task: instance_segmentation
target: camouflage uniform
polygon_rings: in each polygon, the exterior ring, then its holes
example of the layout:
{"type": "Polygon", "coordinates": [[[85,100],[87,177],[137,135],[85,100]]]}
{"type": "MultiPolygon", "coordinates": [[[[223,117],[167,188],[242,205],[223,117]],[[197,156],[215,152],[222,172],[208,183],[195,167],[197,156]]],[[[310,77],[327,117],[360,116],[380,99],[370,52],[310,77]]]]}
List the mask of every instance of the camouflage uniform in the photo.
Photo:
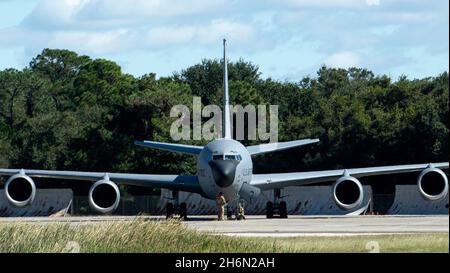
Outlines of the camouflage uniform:
{"type": "Polygon", "coordinates": [[[245,215],[244,208],[240,202],[238,205],[238,219],[241,220],[245,219],[245,215]]]}
{"type": "Polygon", "coordinates": [[[218,220],[220,221],[225,220],[225,208],[226,200],[224,196],[222,195],[218,195],[216,198],[216,203],[218,207],[219,212],[218,213],[218,220]]]}

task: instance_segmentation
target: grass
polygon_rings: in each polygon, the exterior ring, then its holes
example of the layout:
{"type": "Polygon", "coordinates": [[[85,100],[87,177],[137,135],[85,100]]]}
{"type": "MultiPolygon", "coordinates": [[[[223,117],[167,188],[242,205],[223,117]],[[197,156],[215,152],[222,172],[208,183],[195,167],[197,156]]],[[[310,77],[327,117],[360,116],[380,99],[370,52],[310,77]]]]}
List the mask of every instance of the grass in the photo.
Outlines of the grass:
{"type": "Polygon", "coordinates": [[[281,246],[295,249],[300,252],[326,252],[331,253],[362,252],[385,252],[389,253],[396,252],[414,252],[418,253],[427,252],[449,252],[449,233],[439,233],[437,234],[410,234],[388,235],[374,235],[331,237],[307,237],[285,238],[277,239],[277,243],[281,246]]]}
{"type": "Polygon", "coordinates": [[[0,252],[139,252],[179,253],[192,252],[248,252],[252,253],[275,252],[370,252],[367,243],[371,241],[377,241],[381,252],[449,252],[449,238],[448,233],[440,234],[397,235],[377,236],[331,237],[263,238],[242,238],[205,234],[189,228],[177,221],[145,221],[140,220],[132,222],[120,222],[85,224],[51,223],[47,224],[13,223],[0,223],[0,252]]]}

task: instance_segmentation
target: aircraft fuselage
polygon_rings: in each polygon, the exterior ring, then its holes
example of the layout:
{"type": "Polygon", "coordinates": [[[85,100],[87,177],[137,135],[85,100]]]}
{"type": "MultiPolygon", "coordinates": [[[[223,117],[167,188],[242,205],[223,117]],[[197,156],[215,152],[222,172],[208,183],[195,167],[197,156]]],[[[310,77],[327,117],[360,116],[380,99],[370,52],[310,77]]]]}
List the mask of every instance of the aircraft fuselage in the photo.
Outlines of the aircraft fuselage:
{"type": "Polygon", "coordinates": [[[252,178],[252,160],[250,155],[246,148],[238,141],[231,139],[217,139],[207,144],[199,155],[197,163],[197,174],[200,186],[207,197],[213,199],[222,191],[228,202],[239,198],[239,193],[244,183],[250,183],[252,178]]]}

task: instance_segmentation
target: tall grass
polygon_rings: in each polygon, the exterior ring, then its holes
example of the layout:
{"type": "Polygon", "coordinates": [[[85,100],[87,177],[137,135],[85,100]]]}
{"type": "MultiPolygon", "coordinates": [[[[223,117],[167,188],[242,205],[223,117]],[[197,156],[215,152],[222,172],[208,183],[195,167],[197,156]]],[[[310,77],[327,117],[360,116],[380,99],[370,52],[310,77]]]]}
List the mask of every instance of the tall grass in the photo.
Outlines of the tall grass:
{"type": "Polygon", "coordinates": [[[271,242],[262,242],[256,239],[244,239],[204,234],[189,228],[177,221],[144,221],[140,220],[131,222],[118,222],[87,224],[80,223],[76,224],[58,223],[40,224],[18,223],[8,223],[0,224],[0,252],[69,252],[73,251],[88,252],[160,252],[271,252],[277,252],[294,251],[288,246],[280,246],[271,242]]]}
{"type": "Polygon", "coordinates": [[[449,252],[449,233],[438,234],[396,235],[340,237],[309,237],[287,238],[245,238],[214,235],[199,232],[189,228],[177,221],[151,221],[137,220],[132,222],[70,223],[0,223],[0,252],[139,252],[179,253],[194,252],[261,252],[367,252],[371,250],[368,244],[370,242],[378,244],[380,252],[449,252]]]}

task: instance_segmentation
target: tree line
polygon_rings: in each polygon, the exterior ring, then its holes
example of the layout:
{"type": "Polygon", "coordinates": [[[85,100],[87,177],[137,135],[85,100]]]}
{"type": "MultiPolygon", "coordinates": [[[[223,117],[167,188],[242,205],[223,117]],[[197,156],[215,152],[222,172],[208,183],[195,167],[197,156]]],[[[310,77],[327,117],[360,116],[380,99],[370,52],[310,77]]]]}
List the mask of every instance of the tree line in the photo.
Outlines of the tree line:
{"type": "MultiPolygon", "coordinates": [[[[138,78],[122,72],[120,66],[110,60],[94,59],[66,50],[45,49],[22,70],[8,69],[0,71],[0,168],[23,168],[146,173],[172,173],[195,174],[195,157],[134,146],[133,141],[145,139],[170,142],[170,125],[175,119],[170,117],[170,109],[175,105],[182,104],[192,107],[192,96],[202,96],[202,103],[222,105],[222,66],[220,60],[206,60],[166,77],[157,78],[152,72],[138,78]]],[[[376,75],[370,70],[359,68],[341,69],[322,67],[314,77],[306,76],[297,82],[281,81],[262,77],[257,65],[241,60],[229,63],[230,97],[231,104],[270,104],[279,106],[279,142],[307,138],[320,138],[320,143],[276,153],[258,156],[254,163],[254,173],[316,170],[328,168],[375,166],[390,164],[423,163],[435,161],[448,161],[449,103],[448,72],[422,79],[409,79],[404,75],[395,80],[386,75],[376,75]]],[[[205,141],[183,141],[187,144],[204,145],[205,141]]],[[[243,140],[244,144],[255,144],[255,141],[243,140]]]]}

